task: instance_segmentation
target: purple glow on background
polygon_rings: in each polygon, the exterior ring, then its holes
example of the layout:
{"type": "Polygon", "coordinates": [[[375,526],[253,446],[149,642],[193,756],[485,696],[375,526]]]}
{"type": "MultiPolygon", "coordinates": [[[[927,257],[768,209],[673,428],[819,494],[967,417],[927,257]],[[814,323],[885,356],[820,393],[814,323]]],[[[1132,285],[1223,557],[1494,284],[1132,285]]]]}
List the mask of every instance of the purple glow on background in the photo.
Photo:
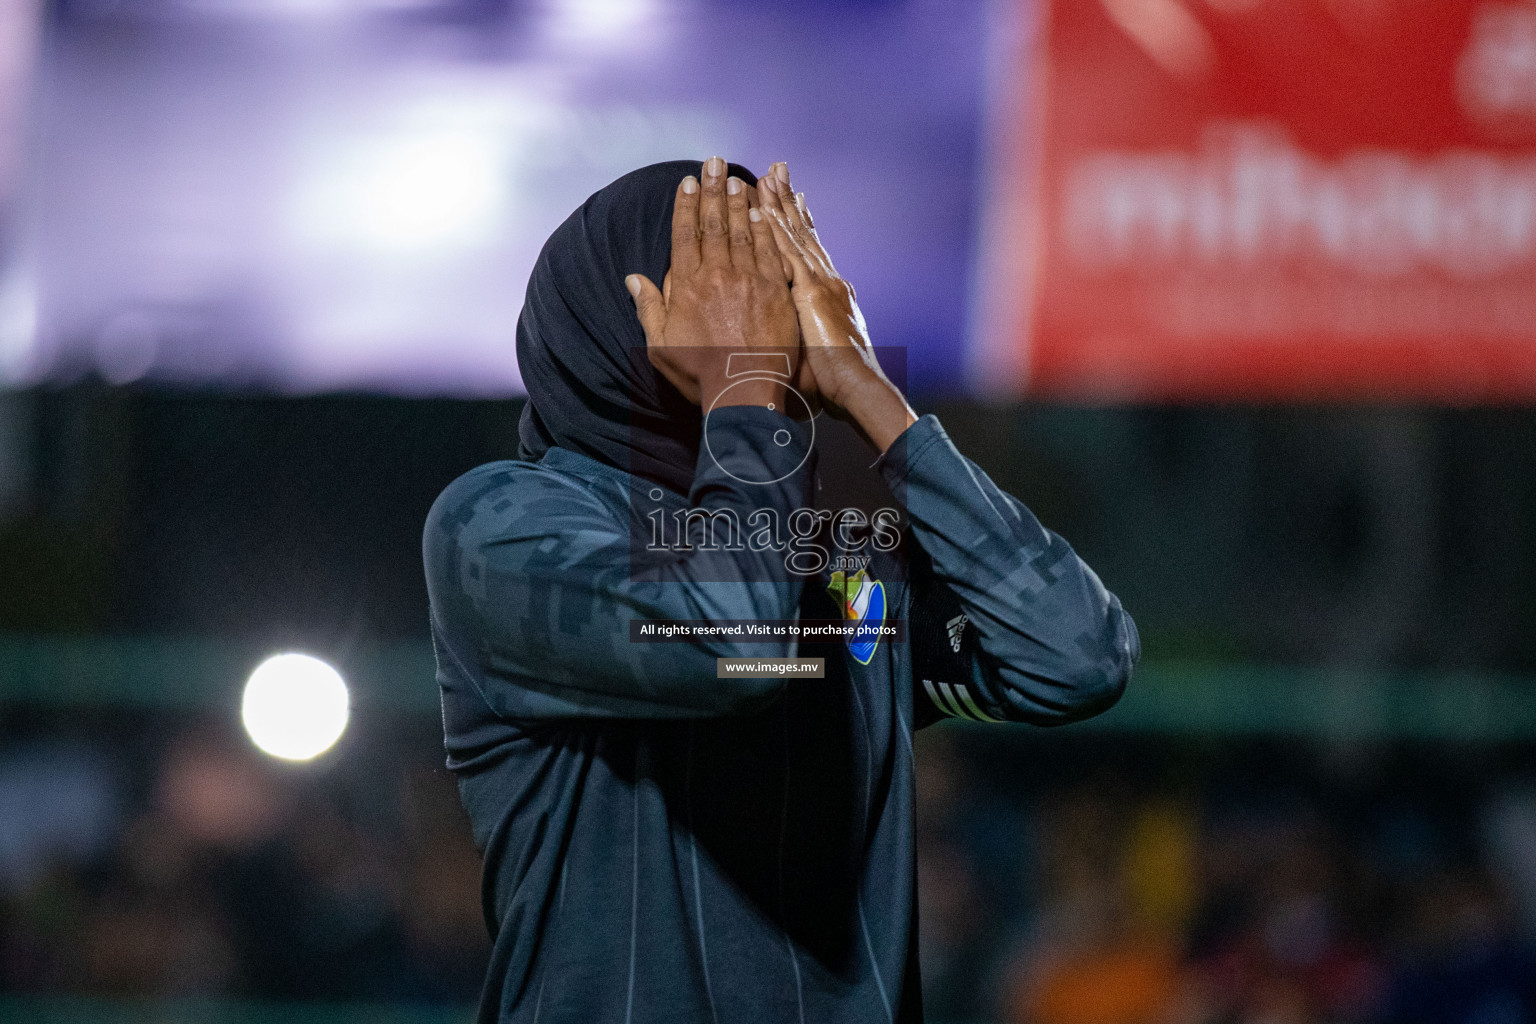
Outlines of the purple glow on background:
{"type": "Polygon", "coordinates": [[[720,153],[761,171],[774,159],[788,158],[842,272],[855,283],[878,345],[907,347],[909,375],[920,391],[951,390],[961,383],[982,116],[987,5],[931,0],[766,4],[693,0],[74,0],[51,10],[35,90],[30,152],[0,289],[12,312],[0,353],[0,379],[24,383],[98,373],[109,381],[199,382],[296,392],[357,388],[411,394],[507,395],[520,392],[512,340],[529,268],[548,233],[591,192],[628,169],[658,160],[720,153]]]}

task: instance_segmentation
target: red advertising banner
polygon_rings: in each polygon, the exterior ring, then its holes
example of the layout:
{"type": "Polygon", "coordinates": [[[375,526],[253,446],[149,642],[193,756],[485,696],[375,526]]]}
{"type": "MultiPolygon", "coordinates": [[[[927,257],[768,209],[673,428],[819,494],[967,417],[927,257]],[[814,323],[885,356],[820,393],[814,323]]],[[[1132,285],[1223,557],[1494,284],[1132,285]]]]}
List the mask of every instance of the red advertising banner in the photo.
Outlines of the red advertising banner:
{"type": "Polygon", "coordinates": [[[992,286],[1028,296],[1002,326],[1013,363],[993,366],[1037,394],[1107,400],[1400,398],[1460,403],[1536,398],[1536,2],[1445,0],[1050,0],[1038,35],[1040,77],[1020,84],[1036,125],[1004,157],[1032,187],[1023,244],[992,286]]]}

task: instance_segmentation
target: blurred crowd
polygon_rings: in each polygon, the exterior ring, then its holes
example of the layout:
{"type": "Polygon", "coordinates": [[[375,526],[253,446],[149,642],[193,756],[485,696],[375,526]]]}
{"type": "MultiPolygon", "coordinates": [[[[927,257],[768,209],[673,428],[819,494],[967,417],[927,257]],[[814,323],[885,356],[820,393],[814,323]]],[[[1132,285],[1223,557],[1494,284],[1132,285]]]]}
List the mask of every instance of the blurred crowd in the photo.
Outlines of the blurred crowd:
{"type": "Polygon", "coordinates": [[[227,996],[282,1000],[340,1000],[467,1005],[476,1001],[489,950],[479,902],[479,863],[451,781],[428,732],[386,745],[394,755],[385,764],[343,749],[331,764],[286,765],[261,756],[243,738],[202,726],[162,740],[145,740],[109,727],[113,735],[0,745],[0,992],[142,997],[227,996]]]}
{"type": "Polygon", "coordinates": [[[920,910],[926,1003],[935,1020],[996,1020],[1004,1024],[1312,1024],[1355,1022],[1514,1024],[1536,1020],[1536,790],[1522,782],[1517,757],[1501,772],[1479,752],[1327,750],[1306,743],[1202,745],[1050,740],[1018,742],[943,732],[942,726],[919,737],[920,910]]]}
{"type": "MultiPolygon", "coordinates": [[[[928,1018],[940,1024],[1409,1024],[1513,1024],[1536,1019],[1536,793],[1523,751],[1331,748],[1314,742],[1179,740],[939,725],[918,736],[921,949],[928,1018]]],[[[315,765],[284,765],[257,754],[244,737],[203,721],[175,729],[128,718],[7,729],[0,739],[0,994],[83,994],[132,998],[190,996],[467,1006],[475,1002],[489,949],[479,901],[479,863],[431,722],[377,723],[315,765]]]]}

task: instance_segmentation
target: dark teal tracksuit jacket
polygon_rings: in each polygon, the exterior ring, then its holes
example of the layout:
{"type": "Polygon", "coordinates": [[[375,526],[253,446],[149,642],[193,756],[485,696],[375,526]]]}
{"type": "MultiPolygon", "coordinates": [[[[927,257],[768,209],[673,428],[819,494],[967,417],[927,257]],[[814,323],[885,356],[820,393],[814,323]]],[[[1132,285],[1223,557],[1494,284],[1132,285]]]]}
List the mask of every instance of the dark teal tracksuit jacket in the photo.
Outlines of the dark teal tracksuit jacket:
{"type": "Polygon", "coordinates": [[[863,536],[864,588],[881,589],[863,613],[906,622],[905,638],[862,643],[718,638],[665,643],[635,642],[630,620],[830,620],[851,614],[827,590],[830,565],[808,576],[785,564],[797,549],[816,562],[814,544],[773,548],[774,533],[658,544],[657,524],[693,507],[749,528],[770,513],[783,537],[792,514],[813,499],[814,455],[807,430],[768,408],[731,406],[710,414],[691,494],[682,496],[566,449],[552,448],[539,462],[493,462],[459,477],[436,501],[423,534],[448,759],[485,860],[484,912],[495,941],[480,1020],[526,1024],[914,1024],[923,1018],[916,952],[913,731],[944,717],[1053,726],[1097,714],[1119,699],[1140,651],[1134,622],[1070,547],[958,451],[932,415],[913,425],[877,464],[904,514],[897,540],[849,527],[827,553],[863,536]],[[823,679],[717,678],[717,657],[824,657],[823,679]]]}

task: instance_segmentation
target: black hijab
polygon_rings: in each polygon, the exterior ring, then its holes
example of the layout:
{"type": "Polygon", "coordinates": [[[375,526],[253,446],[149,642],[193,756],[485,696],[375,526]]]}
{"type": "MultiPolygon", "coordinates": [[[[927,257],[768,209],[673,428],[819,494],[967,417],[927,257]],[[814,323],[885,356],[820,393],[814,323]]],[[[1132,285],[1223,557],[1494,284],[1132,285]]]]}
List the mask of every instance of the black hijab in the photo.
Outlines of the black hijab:
{"type": "MultiPolygon", "coordinates": [[[[529,396],[519,423],[520,459],[537,460],[551,447],[567,448],[687,495],[692,483],[700,440],[701,414],[645,357],[645,336],[623,279],[630,273],[642,273],[660,288],[671,261],[671,225],[676,187],[686,175],[700,175],[701,162],[671,161],[634,170],[594,194],[551,234],[533,268],[517,330],[517,352],[522,378],[529,396]]],[[[749,170],[732,163],[727,172],[751,184],[758,180],[749,170]]]]}

